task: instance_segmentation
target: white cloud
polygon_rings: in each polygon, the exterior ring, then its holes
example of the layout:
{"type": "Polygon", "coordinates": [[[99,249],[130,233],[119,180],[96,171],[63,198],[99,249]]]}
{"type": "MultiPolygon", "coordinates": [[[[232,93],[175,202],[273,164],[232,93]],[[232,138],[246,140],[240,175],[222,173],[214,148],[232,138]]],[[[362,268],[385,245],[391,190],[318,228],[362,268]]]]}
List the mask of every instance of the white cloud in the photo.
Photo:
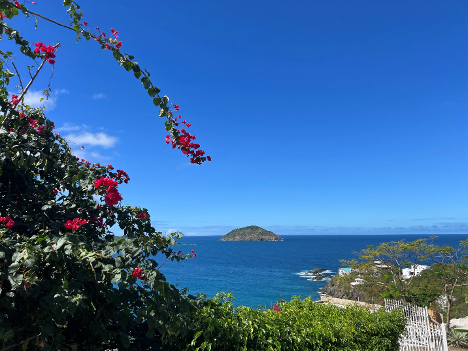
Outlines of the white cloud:
{"type": "Polygon", "coordinates": [[[66,132],[73,131],[82,130],[87,128],[87,126],[83,124],[84,125],[76,125],[69,123],[65,123],[62,127],[56,128],[57,131],[62,132],[66,132]]]}
{"type": "Polygon", "coordinates": [[[77,145],[82,145],[101,146],[105,148],[109,148],[114,147],[119,138],[114,137],[102,132],[98,133],[83,132],[79,134],[69,134],[65,137],[68,141],[77,145]]]}
{"type": "Polygon", "coordinates": [[[88,160],[92,163],[96,163],[97,162],[102,163],[110,161],[112,158],[111,156],[103,155],[98,152],[94,151],[86,151],[86,149],[82,149],[80,148],[78,149],[74,149],[72,150],[72,154],[80,159],[88,160]]]}
{"type": "Polygon", "coordinates": [[[24,102],[26,105],[30,105],[34,107],[40,108],[44,106],[47,110],[53,110],[57,105],[57,101],[58,95],[63,94],[70,94],[66,89],[53,90],[48,98],[43,93],[43,91],[39,91],[29,90],[27,94],[25,95],[24,102]]]}
{"type": "Polygon", "coordinates": [[[92,98],[96,100],[103,99],[104,99],[108,96],[104,93],[95,93],[97,94],[93,94],[92,98]]]}

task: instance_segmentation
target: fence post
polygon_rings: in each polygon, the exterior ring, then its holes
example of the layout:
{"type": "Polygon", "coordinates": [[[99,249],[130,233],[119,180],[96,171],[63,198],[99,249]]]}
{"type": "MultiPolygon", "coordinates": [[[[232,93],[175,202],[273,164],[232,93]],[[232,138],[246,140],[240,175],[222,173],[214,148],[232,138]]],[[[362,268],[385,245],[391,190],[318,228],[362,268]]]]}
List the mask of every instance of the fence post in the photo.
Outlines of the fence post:
{"type": "Polygon", "coordinates": [[[442,341],[443,351],[448,351],[447,335],[446,332],[445,324],[443,323],[441,323],[440,328],[441,326],[442,341]]]}

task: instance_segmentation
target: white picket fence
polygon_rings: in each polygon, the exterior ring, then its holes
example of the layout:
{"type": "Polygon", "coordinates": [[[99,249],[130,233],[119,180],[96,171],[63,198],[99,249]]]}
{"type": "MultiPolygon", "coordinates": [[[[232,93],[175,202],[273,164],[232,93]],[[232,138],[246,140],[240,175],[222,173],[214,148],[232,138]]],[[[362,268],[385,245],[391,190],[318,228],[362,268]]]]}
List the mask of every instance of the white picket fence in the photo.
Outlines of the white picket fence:
{"type": "Polygon", "coordinates": [[[404,302],[385,299],[385,307],[386,311],[398,308],[403,310],[407,325],[406,325],[404,333],[400,336],[400,351],[448,351],[446,331],[444,323],[439,323],[430,317],[427,307],[424,308],[403,303],[404,302]]]}

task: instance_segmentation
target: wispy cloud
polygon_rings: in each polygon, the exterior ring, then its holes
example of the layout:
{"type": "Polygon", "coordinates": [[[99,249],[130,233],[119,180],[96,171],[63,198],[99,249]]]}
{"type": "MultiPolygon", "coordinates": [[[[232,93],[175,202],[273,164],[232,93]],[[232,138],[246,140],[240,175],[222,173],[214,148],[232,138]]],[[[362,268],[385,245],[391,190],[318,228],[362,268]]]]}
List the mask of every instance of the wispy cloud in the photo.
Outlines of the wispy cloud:
{"type": "Polygon", "coordinates": [[[93,94],[92,98],[95,100],[104,99],[108,96],[104,93],[95,93],[97,94],[93,94]]]}
{"type": "Polygon", "coordinates": [[[467,218],[463,218],[447,217],[449,218],[444,217],[440,218],[436,218],[432,217],[433,218],[417,218],[412,220],[414,221],[418,221],[435,220],[454,220],[461,219],[465,219],[467,218]]]}
{"type": "Polygon", "coordinates": [[[68,141],[77,145],[83,145],[100,146],[105,148],[109,148],[114,147],[118,140],[118,138],[107,134],[102,132],[96,133],[86,132],[86,131],[79,134],[69,134],[65,137],[68,141]]]}
{"type": "Polygon", "coordinates": [[[48,98],[43,93],[43,91],[39,91],[29,90],[27,94],[25,95],[24,102],[26,105],[30,105],[34,107],[40,108],[44,106],[47,110],[53,110],[57,105],[57,99],[60,94],[69,94],[68,90],[64,89],[57,90],[53,90],[48,98]]]}
{"type": "Polygon", "coordinates": [[[88,128],[86,125],[77,125],[69,123],[64,123],[64,125],[55,129],[59,132],[67,132],[80,130],[84,130],[88,128]]]}
{"type": "MultiPolygon", "coordinates": [[[[115,147],[118,141],[118,138],[107,133],[103,132],[93,132],[89,126],[84,124],[80,125],[76,125],[71,123],[66,123],[56,129],[61,132],[72,148],[72,153],[79,158],[93,162],[106,162],[112,160],[113,157],[120,155],[115,151],[110,154],[102,152],[99,148],[109,149],[115,147]],[[73,133],[67,134],[67,132],[75,132],[73,133]]],[[[101,130],[104,128],[95,128],[101,130]]]]}

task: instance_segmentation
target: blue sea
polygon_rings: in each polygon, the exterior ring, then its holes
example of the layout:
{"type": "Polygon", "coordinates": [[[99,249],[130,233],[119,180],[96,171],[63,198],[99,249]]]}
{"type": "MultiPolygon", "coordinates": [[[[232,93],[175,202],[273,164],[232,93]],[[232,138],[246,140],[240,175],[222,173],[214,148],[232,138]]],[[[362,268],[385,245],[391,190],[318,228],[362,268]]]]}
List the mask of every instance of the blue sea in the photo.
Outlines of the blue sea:
{"type": "MultiPolygon", "coordinates": [[[[319,299],[319,291],[328,281],[312,281],[302,273],[315,268],[325,269],[333,277],[341,266],[339,260],[357,258],[354,254],[370,245],[379,245],[380,243],[405,239],[409,241],[424,237],[429,238],[429,235],[403,235],[283,235],[284,240],[280,242],[239,242],[219,241],[220,236],[184,236],[175,248],[186,254],[193,249],[197,256],[189,260],[178,262],[168,262],[160,269],[169,282],[181,289],[187,287],[190,294],[205,293],[209,298],[222,291],[233,293],[236,305],[244,305],[252,307],[264,306],[269,307],[283,295],[283,299],[290,300],[291,296],[312,297],[314,301],[319,299]]],[[[460,240],[468,238],[466,234],[442,234],[433,242],[438,245],[446,245],[457,246],[460,240]]]]}

